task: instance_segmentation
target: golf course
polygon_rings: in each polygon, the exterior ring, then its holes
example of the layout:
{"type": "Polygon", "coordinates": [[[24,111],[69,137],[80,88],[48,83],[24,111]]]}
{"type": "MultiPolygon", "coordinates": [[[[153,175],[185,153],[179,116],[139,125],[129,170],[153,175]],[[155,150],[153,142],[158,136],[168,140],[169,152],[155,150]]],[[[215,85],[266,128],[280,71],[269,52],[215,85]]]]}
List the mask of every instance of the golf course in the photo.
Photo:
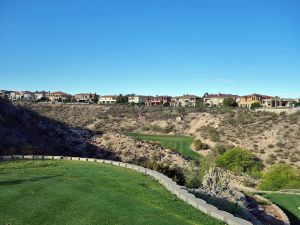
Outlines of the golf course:
{"type": "Polygon", "coordinates": [[[300,224],[300,195],[282,194],[274,193],[276,194],[265,194],[262,196],[270,200],[284,211],[288,217],[291,223],[291,225],[296,225],[300,224]]]}
{"type": "Polygon", "coordinates": [[[190,146],[191,146],[193,142],[193,138],[189,136],[181,136],[161,135],[152,135],[136,133],[128,133],[127,135],[132,137],[138,140],[149,141],[156,142],[162,146],[169,149],[177,152],[183,155],[185,158],[193,160],[201,160],[202,156],[192,150],[190,146]]]}
{"type": "Polygon", "coordinates": [[[33,160],[0,161],[0,184],[1,188],[0,197],[0,224],[23,225],[70,225],[129,224],[138,225],[143,224],[169,225],[181,224],[217,225],[222,223],[202,213],[178,199],[170,193],[156,181],[145,175],[119,167],[105,164],[68,161],[33,160]]]}

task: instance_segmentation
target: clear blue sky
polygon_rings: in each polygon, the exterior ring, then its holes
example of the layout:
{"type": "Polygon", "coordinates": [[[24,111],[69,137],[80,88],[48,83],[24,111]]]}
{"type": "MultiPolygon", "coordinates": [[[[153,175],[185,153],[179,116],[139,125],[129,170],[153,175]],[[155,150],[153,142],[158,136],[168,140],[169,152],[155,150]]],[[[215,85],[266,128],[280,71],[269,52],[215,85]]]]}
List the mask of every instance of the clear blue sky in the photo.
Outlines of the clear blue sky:
{"type": "Polygon", "coordinates": [[[100,0],[96,1],[82,0],[0,0],[0,89],[23,90],[60,90],[71,93],[95,91],[100,94],[128,93],[145,94],[161,94],[178,95],[186,93],[201,95],[205,92],[214,93],[224,93],[247,94],[255,92],[286,97],[300,97],[300,0],[146,0],[100,0]]]}

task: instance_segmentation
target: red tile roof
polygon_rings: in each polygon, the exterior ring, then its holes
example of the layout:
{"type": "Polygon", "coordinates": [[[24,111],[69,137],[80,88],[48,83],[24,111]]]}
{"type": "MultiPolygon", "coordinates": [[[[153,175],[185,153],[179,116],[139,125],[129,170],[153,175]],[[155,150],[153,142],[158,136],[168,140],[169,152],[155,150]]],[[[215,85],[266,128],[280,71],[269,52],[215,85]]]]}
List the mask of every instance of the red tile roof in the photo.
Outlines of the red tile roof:
{"type": "Polygon", "coordinates": [[[209,94],[206,96],[203,97],[205,98],[238,98],[241,96],[229,94],[224,94],[218,93],[220,94],[209,94]]]}

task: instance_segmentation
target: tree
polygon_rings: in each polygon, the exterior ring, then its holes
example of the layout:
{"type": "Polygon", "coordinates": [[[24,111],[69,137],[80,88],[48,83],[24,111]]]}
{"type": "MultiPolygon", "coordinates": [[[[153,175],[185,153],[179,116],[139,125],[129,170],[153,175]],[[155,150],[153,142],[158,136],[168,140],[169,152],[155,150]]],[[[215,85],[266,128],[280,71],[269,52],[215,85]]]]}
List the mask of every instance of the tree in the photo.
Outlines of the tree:
{"type": "Polygon", "coordinates": [[[234,98],[228,97],[229,98],[225,98],[223,102],[223,105],[226,107],[233,107],[237,106],[237,104],[234,98]]]}
{"type": "Polygon", "coordinates": [[[116,103],[122,103],[120,104],[128,103],[128,96],[125,95],[124,97],[121,93],[117,98],[116,101],[116,103]]]}
{"type": "Polygon", "coordinates": [[[217,166],[230,170],[236,173],[246,173],[250,175],[256,176],[260,173],[259,172],[263,167],[263,166],[262,162],[257,159],[250,151],[236,147],[225,151],[222,155],[218,156],[217,160],[216,162],[217,166]]]}
{"type": "Polygon", "coordinates": [[[259,188],[260,189],[273,191],[283,189],[296,189],[300,187],[300,171],[293,167],[293,166],[285,164],[275,164],[269,167],[269,168],[263,176],[262,182],[260,183],[259,188]]]}
{"type": "Polygon", "coordinates": [[[261,103],[259,102],[255,102],[251,104],[250,108],[253,109],[261,107],[261,103]]]}
{"type": "Polygon", "coordinates": [[[198,99],[196,101],[196,107],[200,108],[204,107],[203,100],[202,98],[198,99]]]}

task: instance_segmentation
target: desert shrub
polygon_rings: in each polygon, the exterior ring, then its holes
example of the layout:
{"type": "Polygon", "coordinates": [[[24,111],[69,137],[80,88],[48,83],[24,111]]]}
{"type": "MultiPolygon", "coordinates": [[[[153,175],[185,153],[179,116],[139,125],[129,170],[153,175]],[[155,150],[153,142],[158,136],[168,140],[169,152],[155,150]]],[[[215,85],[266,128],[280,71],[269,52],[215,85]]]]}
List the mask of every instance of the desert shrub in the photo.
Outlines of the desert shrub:
{"type": "Polygon", "coordinates": [[[260,172],[258,172],[262,169],[263,165],[262,162],[257,159],[250,151],[244,149],[238,148],[231,148],[233,149],[226,150],[223,154],[218,157],[216,162],[217,166],[219,166],[232,171],[236,173],[246,173],[253,176],[259,176],[260,172]]]}
{"type": "Polygon", "coordinates": [[[151,160],[146,163],[140,164],[143,166],[148,168],[159,172],[162,173],[172,179],[178,184],[181,185],[185,185],[185,177],[183,169],[179,167],[170,165],[165,163],[157,162],[157,160],[151,160]]]}
{"type": "Polygon", "coordinates": [[[203,136],[204,136],[210,140],[214,142],[216,142],[220,141],[220,135],[217,129],[211,126],[207,125],[207,126],[202,127],[200,130],[203,136]]]}
{"type": "Polygon", "coordinates": [[[298,170],[292,166],[285,164],[275,164],[277,165],[273,165],[264,173],[262,181],[259,185],[259,188],[263,190],[268,190],[273,191],[283,189],[296,189],[300,187],[300,174],[299,170],[298,170]]]}
{"type": "Polygon", "coordinates": [[[294,163],[300,161],[299,157],[295,156],[291,156],[293,157],[290,157],[290,161],[294,163]]]}
{"type": "Polygon", "coordinates": [[[186,115],[187,114],[187,110],[183,107],[178,107],[176,110],[178,114],[182,115],[186,115]]]}
{"type": "Polygon", "coordinates": [[[151,128],[148,126],[143,126],[142,129],[144,131],[149,131],[151,128]]]}
{"type": "Polygon", "coordinates": [[[243,185],[247,187],[255,188],[256,187],[256,183],[254,182],[250,179],[246,179],[243,181],[243,185]]]}
{"type": "Polygon", "coordinates": [[[266,162],[268,164],[274,164],[277,159],[276,155],[272,154],[270,154],[267,159],[266,162]]]}
{"type": "Polygon", "coordinates": [[[282,142],[280,141],[276,143],[276,146],[280,148],[284,148],[285,146],[286,145],[282,142]]]}
{"type": "Polygon", "coordinates": [[[294,113],[294,114],[289,115],[289,117],[288,117],[290,121],[291,124],[296,124],[297,123],[299,118],[299,114],[298,113],[294,113]]]}
{"type": "Polygon", "coordinates": [[[205,150],[209,148],[210,147],[206,144],[202,142],[200,141],[202,140],[196,139],[195,139],[193,143],[194,146],[196,150],[205,150]]]}
{"type": "Polygon", "coordinates": [[[162,132],[165,133],[169,133],[175,130],[175,125],[173,124],[167,124],[163,129],[162,127],[162,132]]]}
{"type": "Polygon", "coordinates": [[[152,125],[150,126],[151,130],[153,130],[155,132],[161,132],[162,131],[162,127],[161,127],[158,125],[152,125]]]}
{"type": "Polygon", "coordinates": [[[285,117],[286,116],[286,112],[282,111],[284,112],[280,112],[279,114],[281,117],[285,117]]]}
{"type": "Polygon", "coordinates": [[[185,186],[188,188],[198,188],[200,187],[202,182],[201,175],[201,171],[200,167],[195,165],[195,163],[192,163],[190,168],[184,170],[185,180],[185,186]]]}

